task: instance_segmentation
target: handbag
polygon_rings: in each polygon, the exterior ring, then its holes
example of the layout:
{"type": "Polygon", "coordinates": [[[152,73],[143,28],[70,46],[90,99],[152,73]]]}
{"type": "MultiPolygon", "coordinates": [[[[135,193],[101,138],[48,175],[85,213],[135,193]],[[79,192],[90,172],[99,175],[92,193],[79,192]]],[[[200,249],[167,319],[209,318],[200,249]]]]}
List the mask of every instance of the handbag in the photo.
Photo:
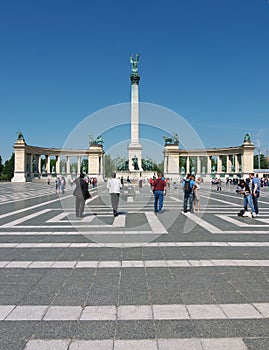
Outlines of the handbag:
{"type": "MultiPolygon", "coordinates": [[[[152,192],[154,193],[155,192],[154,185],[152,185],[152,192]]],[[[160,181],[160,180],[156,183],[156,187],[157,185],[160,181]]],[[[154,182],[153,181],[153,183],[154,183],[154,182]]]]}
{"type": "Polygon", "coordinates": [[[87,191],[84,198],[86,200],[92,198],[92,197],[89,191],[87,191]]]}

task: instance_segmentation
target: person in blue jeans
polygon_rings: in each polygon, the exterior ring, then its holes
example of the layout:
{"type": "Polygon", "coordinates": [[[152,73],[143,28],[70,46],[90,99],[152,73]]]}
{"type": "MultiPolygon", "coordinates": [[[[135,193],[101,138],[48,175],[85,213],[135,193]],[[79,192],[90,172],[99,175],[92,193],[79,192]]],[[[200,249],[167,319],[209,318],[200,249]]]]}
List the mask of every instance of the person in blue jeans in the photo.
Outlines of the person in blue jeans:
{"type": "Polygon", "coordinates": [[[261,186],[260,181],[258,177],[255,177],[254,173],[250,173],[249,176],[252,181],[251,188],[252,197],[253,203],[255,210],[256,215],[259,215],[258,199],[260,194],[260,188],[261,186]]]}
{"type": "Polygon", "coordinates": [[[249,185],[245,180],[241,180],[239,184],[239,189],[238,191],[239,193],[244,195],[244,211],[247,212],[248,210],[248,204],[251,210],[252,216],[253,217],[257,216],[256,215],[255,209],[253,204],[251,191],[249,185]]]}
{"type": "Polygon", "coordinates": [[[152,189],[154,193],[154,207],[155,213],[160,212],[162,212],[161,211],[163,207],[163,199],[166,189],[166,182],[167,181],[163,180],[163,176],[160,172],[156,175],[158,175],[158,178],[154,180],[152,187],[152,189]]]}
{"type": "Polygon", "coordinates": [[[192,178],[192,174],[188,174],[186,178],[183,182],[184,200],[184,204],[183,209],[184,213],[187,213],[188,209],[188,201],[189,203],[189,210],[192,214],[193,212],[193,193],[194,187],[196,183],[195,182],[192,178]]]}

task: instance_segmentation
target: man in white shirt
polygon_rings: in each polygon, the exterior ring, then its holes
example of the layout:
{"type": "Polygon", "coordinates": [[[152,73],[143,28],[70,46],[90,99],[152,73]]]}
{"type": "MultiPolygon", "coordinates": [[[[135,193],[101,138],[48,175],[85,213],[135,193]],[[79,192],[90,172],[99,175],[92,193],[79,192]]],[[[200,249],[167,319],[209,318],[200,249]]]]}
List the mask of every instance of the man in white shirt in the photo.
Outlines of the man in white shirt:
{"type": "Polygon", "coordinates": [[[118,208],[120,192],[120,190],[122,186],[120,181],[121,180],[116,178],[116,173],[114,173],[113,172],[112,177],[108,182],[107,188],[109,189],[109,193],[111,197],[111,202],[113,210],[114,217],[118,216],[118,211],[117,213],[118,208]]]}

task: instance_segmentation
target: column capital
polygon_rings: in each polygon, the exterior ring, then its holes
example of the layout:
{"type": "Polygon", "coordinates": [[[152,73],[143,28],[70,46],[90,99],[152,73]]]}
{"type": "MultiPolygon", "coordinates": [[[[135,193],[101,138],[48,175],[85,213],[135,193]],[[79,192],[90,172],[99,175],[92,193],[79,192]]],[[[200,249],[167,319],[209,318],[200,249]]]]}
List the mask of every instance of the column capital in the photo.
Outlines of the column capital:
{"type": "Polygon", "coordinates": [[[131,82],[132,86],[134,84],[138,85],[140,80],[140,75],[138,74],[131,74],[130,77],[131,82]]]}

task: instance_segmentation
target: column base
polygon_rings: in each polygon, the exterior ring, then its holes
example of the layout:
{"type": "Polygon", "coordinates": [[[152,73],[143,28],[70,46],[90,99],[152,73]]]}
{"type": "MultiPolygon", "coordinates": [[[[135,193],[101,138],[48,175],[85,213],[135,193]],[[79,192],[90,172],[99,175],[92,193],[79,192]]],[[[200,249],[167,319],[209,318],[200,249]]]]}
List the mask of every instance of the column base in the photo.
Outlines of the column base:
{"type": "Polygon", "coordinates": [[[28,181],[26,179],[26,173],[24,172],[20,172],[22,173],[16,172],[18,173],[14,173],[14,177],[11,180],[11,182],[24,182],[28,181]]]}

